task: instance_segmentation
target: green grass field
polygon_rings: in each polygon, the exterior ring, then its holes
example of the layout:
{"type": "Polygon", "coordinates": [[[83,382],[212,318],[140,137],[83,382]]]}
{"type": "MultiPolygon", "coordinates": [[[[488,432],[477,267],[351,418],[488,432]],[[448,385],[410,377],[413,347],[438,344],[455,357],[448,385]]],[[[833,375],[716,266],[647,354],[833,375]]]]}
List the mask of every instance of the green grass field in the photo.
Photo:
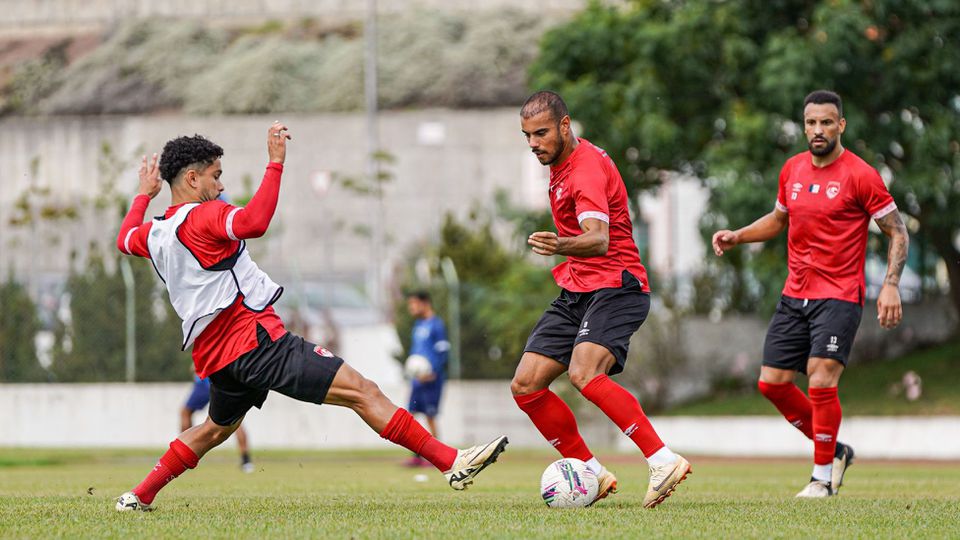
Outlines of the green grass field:
{"type": "MultiPolygon", "coordinates": [[[[916,352],[891,361],[852,365],[842,376],[839,389],[844,415],[960,415],[960,385],[956,384],[958,367],[960,363],[960,340],[948,344],[916,352]],[[918,401],[911,402],[890,392],[891,387],[902,379],[903,374],[910,370],[917,372],[923,380],[923,395],[918,401]]],[[[704,416],[711,415],[739,415],[744,414],[777,415],[776,409],[752,387],[748,392],[720,394],[712,398],[666,410],[663,414],[704,416]]],[[[798,385],[805,388],[806,380],[801,374],[797,379],[798,385]]]]}
{"type": "Polygon", "coordinates": [[[116,513],[113,508],[115,497],[136,483],[156,461],[156,451],[39,451],[0,449],[0,538],[94,537],[133,538],[579,538],[749,537],[930,538],[960,537],[960,464],[862,462],[852,466],[841,495],[832,499],[799,501],[793,498],[809,476],[809,464],[800,460],[741,460],[691,459],[695,473],[658,509],[644,510],[641,503],[646,484],[646,467],[635,456],[607,455],[603,461],[620,476],[621,492],[587,510],[550,510],[538,499],[539,474],[554,454],[507,450],[498,463],[482,473],[475,486],[465,492],[452,492],[434,470],[408,470],[397,465],[406,456],[401,452],[262,452],[257,455],[257,473],[244,475],[237,467],[235,453],[226,448],[210,454],[197,470],[189,472],[161,492],[154,513],[116,513]],[[427,474],[427,482],[414,482],[414,474],[427,474]]]}

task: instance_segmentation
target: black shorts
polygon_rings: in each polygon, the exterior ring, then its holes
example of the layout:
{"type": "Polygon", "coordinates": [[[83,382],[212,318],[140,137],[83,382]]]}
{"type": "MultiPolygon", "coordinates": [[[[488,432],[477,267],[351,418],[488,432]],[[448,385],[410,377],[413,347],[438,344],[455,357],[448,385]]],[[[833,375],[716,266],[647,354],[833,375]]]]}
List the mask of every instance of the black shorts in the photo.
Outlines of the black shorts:
{"type": "Polygon", "coordinates": [[[622,286],[618,288],[605,288],[590,292],[580,293],[564,290],[539,319],[527,341],[524,351],[541,354],[569,366],[573,349],[578,343],[589,342],[605,346],[614,356],[617,363],[609,371],[610,376],[623,371],[631,337],[646,319],[650,308],[650,296],[643,291],[638,279],[624,270],[622,277],[622,286]]]}
{"type": "Polygon", "coordinates": [[[337,372],[343,363],[342,359],[292,333],[287,333],[275,341],[271,340],[265,329],[257,325],[258,347],[211,375],[209,415],[213,422],[222,426],[232,425],[241,419],[251,407],[261,407],[271,389],[298,400],[322,404],[337,372]]]}
{"type": "Polygon", "coordinates": [[[782,296],[768,328],[763,351],[763,365],[776,368],[806,373],[807,362],[810,357],[830,358],[846,364],[862,316],[862,307],[857,303],[835,299],[824,299],[806,300],[782,296]]]}

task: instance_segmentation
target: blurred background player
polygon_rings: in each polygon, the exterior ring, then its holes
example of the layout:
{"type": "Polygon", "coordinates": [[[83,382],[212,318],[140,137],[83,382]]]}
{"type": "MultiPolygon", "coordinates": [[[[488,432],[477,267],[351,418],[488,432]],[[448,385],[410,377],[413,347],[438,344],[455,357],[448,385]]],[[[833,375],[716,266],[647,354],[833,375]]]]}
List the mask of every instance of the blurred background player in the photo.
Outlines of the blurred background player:
{"type": "Polygon", "coordinates": [[[877,300],[878,321],[885,330],[897,326],[903,315],[898,285],[906,262],[909,236],[895,204],[878,171],[840,144],[845,125],[841,98],[834,92],[822,90],[810,93],[803,102],[803,122],[809,150],[791,157],[781,169],[777,199],[773,211],[738,231],[719,230],[712,237],[713,248],[718,257],[737,244],[771,240],[788,227],[788,276],[765,340],[758,390],[798,429],[814,442],[814,465],[810,483],[796,496],[816,499],[835,495],[841,486],[846,469],[855,457],[852,447],[836,441],[842,414],[837,388],[860,323],[865,290],[865,260],[869,221],[873,219],[889,240],[887,273],[877,300]],[[793,383],[798,371],[807,374],[809,398],[793,383]]]}
{"type": "MultiPolygon", "coordinates": [[[[415,291],[407,295],[407,310],[415,319],[411,334],[410,354],[423,356],[428,359],[432,368],[432,373],[411,378],[411,392],[408,409],[412,414],[424,414],[429,430],[434,437],[438,437],[437,420],[442,392],[446,376],[446,368],[450,346],[443,320],[435,314],[429,293],[425,291],[415,291]]],[[[415,454],[406,464],[410,466],[421,466],[430,464],[415,454]]]]}
{"type": "Polygon", "coordinates": [[[650,305],[648,278],[633,237],[626,188],[615,165],[604,151],[572,133],[567,107],[559,95],[543,90],[530,96],[521,108],[521,127],[529,146],[541,164],[550,166],[549,200],[557,233],[546,231],[532,233],[527,240],[533,251],[543,256],[562,255],[568,258],[552,270],[561,293],[540,318],[530,335],[510,387],[519,407],[527,414],[541,433],[563,456],[584,460],[597,476],[600,485],[597,500],[617,491],[617,478],[599,463],[580,436],[575,418],[568,405],[548,388],[564,371],[581,394],[600,408],[639,448],[649,463],[650,479],[643,506],[652,509],[668,497],[692,469],[686,459],[672,452],[658,436],[634,395],[608,377],[624,370],[630,338],[646,319],[650,305]]]}
{"type": "Polygon", "coordinates": [[[258,190],[243,209],[217,199],[224,188],[221,182],[223,149],[199,135],[168,140],[161,158],[142,159],[139,191],[121,225],[116,244],[123,253],[149,258],[166,287],[172,304],[183,324],[183,349],[191,346],[196,374],[211,381],[208,417],[204,422],[181,433],[142,482],[116,500],[117,511],[150,511],[157,492],[188,469],[195,468],[207,452],[223,442],[237,429],[249,408],[262,406],[271,389],[298,400],[318,404],[328,403],[350,408],[382,437],[426,458],[441,472],[454,490],[464,490],[478,473],[495,461],[507,444],[507,437],[498,437],[486,444],[458,451],[432,437],[407,411],[396,406],[370,381],[328,350],[287,331],[272,306],[284,290],[254,263],[244,240],[264,236],[276,210],[289,131],[277,121],[267,131],[268,164],[258,190]],[[171,185],[171,205],[162,216],[143,224],[147,205],[161,191],[161,177],[171,185]]]}
{"type": "MultiPolygon", "coordinates": [[[[205,408],[210,400],[210,383],[209,378],[204,378],[194,375],[194,382],[189,396],[180,411],[180,429],[182,433],[193,426],[192,419],[193,414],[205,408]]],[[[246,430],[240,425],[234,433],[241,456],[241,469],[247,473],[252,473],[255,469],[250,457],[248,441],[246,430]]]]}

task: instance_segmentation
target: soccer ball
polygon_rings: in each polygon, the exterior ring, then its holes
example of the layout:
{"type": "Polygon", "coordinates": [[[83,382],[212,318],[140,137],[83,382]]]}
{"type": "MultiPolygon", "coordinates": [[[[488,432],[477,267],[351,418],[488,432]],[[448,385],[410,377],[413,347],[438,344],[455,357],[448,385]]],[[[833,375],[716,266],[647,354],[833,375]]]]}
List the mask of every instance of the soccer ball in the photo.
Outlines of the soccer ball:
{"type": "Polygon", "coordinates": [[[430,375],[433,371],[430,361],[422,355],[415,354],[409,356],[406,361],[404,367],[404,371],[407,377],[411,379],[417,379],[420,377],[430,375]]]}
{"type": "Polygon", "coordinates": [[[595,474],[583,461],[572,458],[566,458],[555,461],[544,470],[541,479],[541,495],[547,506],[554,508],[571,508],[584,507],[592,503],[598,494],[599,486],[598,480],[595,474]]]}

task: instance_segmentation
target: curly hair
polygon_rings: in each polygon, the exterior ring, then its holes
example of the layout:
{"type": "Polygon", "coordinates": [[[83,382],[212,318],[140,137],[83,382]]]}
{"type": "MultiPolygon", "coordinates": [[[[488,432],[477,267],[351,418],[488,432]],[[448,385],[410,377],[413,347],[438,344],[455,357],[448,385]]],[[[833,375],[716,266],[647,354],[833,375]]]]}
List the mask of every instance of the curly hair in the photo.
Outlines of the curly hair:
{"type": "Polygon", "coordinates": [[[206,168],[223,155],[223,148],[200,135],[195,135],[191,137],[183,136],[168,141],[164,146],[160,160],[160,174],[161,178],[172,184],[177,177],[185,170],[193,166],[197,168],[206,168]]]}

